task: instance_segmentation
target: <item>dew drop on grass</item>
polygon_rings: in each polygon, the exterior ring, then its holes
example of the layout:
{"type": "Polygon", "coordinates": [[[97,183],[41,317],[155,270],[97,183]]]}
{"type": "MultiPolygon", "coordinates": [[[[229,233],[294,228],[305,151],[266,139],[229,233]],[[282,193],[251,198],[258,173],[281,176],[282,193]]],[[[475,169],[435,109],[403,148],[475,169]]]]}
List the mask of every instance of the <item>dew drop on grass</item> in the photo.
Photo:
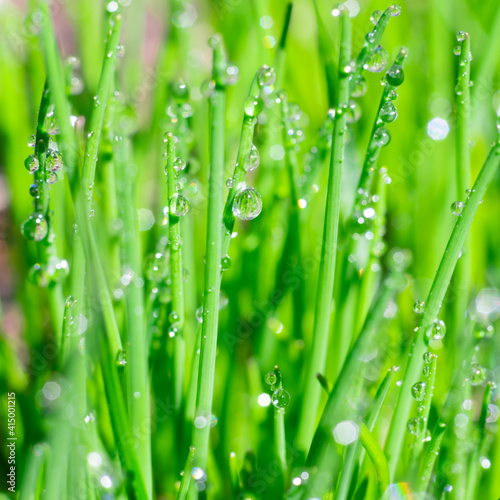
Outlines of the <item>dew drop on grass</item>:
{"type": "Polygon", "coordinates": [[[426,333],[428,340],[433,340],[437,341],[443,339],[446,333],[446,326],[443,320],[436,319],[426,330],[426,333]]]}
{"type": "Polygon", "coordinates": [[[365,79],[362,75],[359,75],[359,76],[352,80],[351,83],[351,93],[352,97],[361,97],[366,93],[367,89],[367,83],[365,79]]]}
{"type": "Polygon", "coordinates": [[[424,421],[422,417],[413,417],[408,420],[407,425],[408,432],[413,435],[416,435],[421,434],[424,428],[424,421]]]}
{"type": "Polygon", "coordinates": [[[376,10],[371,14],[370,18],[370,22],[371,20],[372,24],[376,25],[380,19],[382,12],[381,10],[376,10]]]}
{"type": "Polygon", "coordinates": [[[117,353],[116,358],[116,365],[121,368],[125,367],[125,366],[127,363],[127,361],[125,353],[123,350],[119,350],[117,353]]]}
{"type": "Polygon", "coordinates": [[[273,405],[277,408],[284,408],[289,405],[290,401],[290,396],[288,392],[284,389],[280,387],[280,388],[276,389],[273,394],[272,397],[272,401],[273,405]]]}
{"type": "Polygon", "coordinates": [[[460,201],[456,201],[452,203],[451,207],[451,211],[453,215],[457,216],[461,216],[464,207],[464,203],[460,201]]]}
{"type": "Polygon", "coordinates": [[[168,320],[170,324],[173,324],[179,321],[179,316],[176,311],[171,311],[168,317],[168,320]]]}
{"type": "Polygon", "coordinates": [[[260,162],[260,157],[259,152],[256,146],[254,145],[253,144],[250,150],[248,162],[245,162],[244,167],[246,172],[250,172],[255,170],[259,166],[260,162]]]}
{"type": "Polygon", "coordinates": [[[173,166],[176,171],[178,172],[183,171],[186,167],[186,161],[182,158],[178,157],[176,158],[175,158],[173,166]]]}
{"type": "Polygon", "coordinates": [[[245,102],[244,107],[244,111],[246,115],[250,117],[254,117],[261,113],[261,112],[263,108],[263,104],[262,100],[258,97],[248,97],[245,102]]]}
{"type": "Polygon", "coordinates": [[[381,107],[380,114],[380,118],[386,123],[391,123],[397,118],[398,114],[396,106],[390,101],[388,101],[384,103],[385,104],[381,107]]]}
{"type": "Polygon", "coordinates": [[[185,103],[189,99],[190,91],[188,86],[183,79],[179,78],[173,82],[171,86],[172,94],[174,100],[178,103],[185,103]]]}
{"type": "Polygon", "coordinates": [[[41,212],[34,212],[23,222],[21,226],[21,230],[23,234],[28,240],[33,241],[40,241],[44,239],[47,235],[48,231],[48,225],[47,221],[44,216],[41,212]]]}
{"type": "Polygon", "coordinates": [[[234,179],[231,177],[226,180],[226,186],[230,189],[234,187],[234,179]]]}
{"type": "Polygon", "coordinates": [[[389,84],[397,87],[403,83],[405,75],[402,66],[398,65],[393,65],[388,71],[386,74],[386,79],[389,84]]]}
{"type": "Polygon", "coordinates": [[[188,200],[183,196],[178,193],[174,193],[170,198],[169,205],[169,209],[172,214],[178,217],[184,216],[188,213],[190,206],[188,200]]]}
{"type": "Polygon", "coordinates": [[[229,255],[225,255],[221,260],[221,270],[223,271],[227,271],[231,266],[231,259],[229,255]]]}
{"type": "Polygon", "coordinates": [[[262,199],[260,194],[252,187],[246,186],[238,192],[234,199],[232,210],[234,216],[242,220],[251,220],[256,218],[260,213],[262,209],[262,199]]]}
{"type": "Polygon", "coordinates": [[[369,56],[365,64],[364,63],[364,68],[370,72],[377,73],[383,71],[387,65],[389,57],[388,52],[379,44],[375,49],[369,56]]]}
{"type": "Polygon", "coordinates": [[[412,386],[411,390],[411,394],[413,398],[417,401],[423,401],[425,398],[427,390],[427,386],[426,382],[420,381],[419,381],[412,386]]]}
{"type": "Polygon", "coordinates": [[[260,68],[258,75],[258,81],[260,86],[264,87],[268,87],[274,85],[276,79],[276,75],[275,74],[274,69],[266,65],[265,65],[260,68]]]}
{"type": "Polygon", "coordinates": [[[482,384],[486,381],[487,375],[486,369],[478,363],[471,363],[470,373],[469,378],[470,384],[473,386],[477,386],[482,384]]]}
{"type": "Polygon", "coordinates": [[[467,36],[468,36],[466,32],[462,31],[459,31],[456,36],[457,41],[461,42],[465,40],[467,36]]]}
{"type": "Polygon", "coordinates": [[[39,168],[39,162],[38,158],[34,155],[29,155],[25,160],[25,168],[32,174],[36,172],[39,168]]]}
{"type": "Polygon", "coordinates": [[[210,79],[205,81],[201,84],[200,89],[201,94],[205,97],[210,97],[213,93],[215,89],[216,84],[214,80],[210,79]]]}
{"type": "Polygon", "coordinates": [[[77,299],[76,299],[71,295],[70,295],[66,298],[65,303],[65,308],[68,309],[74,308],[77,302],[77,299]]]}
{"type": "Polygon", "coordinates": [[[267,372],[264,378],[266,384],[273,386],[277,381],[277,377],[274,371],[271,371],[267,372]]]}
{"type": "Polygon", "coordinates": [[[358,121],[360,119],[361,115],[361,109],[360,104],[353,100],[350,100],[348,104],[346,119],[347,123],[354,123],[358,121]]]}
{"type": "Polygon", "coordinates": [[[32,147],[31,148],[35,147],[36,142],[36,138],[35,134],[33,134],[29,136],[27,142],[28,147],[32,147]]]}
{"type": "Polygon", "coordinates": [[[425,302],[420,300],[416,300],[413,309],[416,314],[421,314],[424,312],[425,306],[425,302]]]}
{"type": "Polygon", "coordinates": [[[401,6],[395,4],[390,7],[392,8],[391,15],[392,17],[396,17],[400,16],[401,12],[401,6]]]}
{"type": "Polygon", "coordinates": [[[377,31],[374,30],[370,31],[366,34],[365,39],[368,43],[373,43],[375,40],[376,36],[376,32],[377,31]]]}
{"type": "Polygon", "coordinates": [[[59,171],[62,167],[62,156],[60,152],[56,150],[50,149],[47,152],[45,165],[46,169],[50,172],[54,172],[59,171]]]}
{"type": "Polygon", "coordinates": [[[238,80],[239,74],[239,68],[235,65],[233,63],[229,63],[224,69],[220,76],[222,85],[231,86],[236,84],[238,80]]]}
{"type": "Polygon", "coordinates": [[[118,44],[116,48],[116,57],[121,58],[123,58],[125,54],[125,49],[123,44],[118,44]]]}
{"type": "Polygon", "coordinates": [[[58,179],[56,174],[53,172],[48,171],[45,175],[45,180],[47,184],[51,185],[56,183],[58,179]]]}
{"type": "Polygon", "coordinates": [[[144,272],[147,279],[151,281],[161,281],[166,275],[168,269],[165,265],[165,259],[164,254],[160,252],[156,252],[149,255],[146,259],[144,272]]]}
{"type": "Polygon", "coordinates": [[[374,131],[373,139],[376,145],[380,147],[386,146],[390,141],[390,135],[384,126],[380,126],[382,127],[377,128],[375,132],[374,131]]]}
{"type": "Polygon", "coordinates": [[[37,183],[33,183],[29,188],[29,193],[32,197],[37,199],[40,196],[39,187],[37,183]]]}
{"type": "Polygon", "coordinates": [[[461,55],[461,46],[458,45],[454,47],[453,51],[454,55],[459,56],[461,55]]]}
{"type": "Polygon", "coordinates": [[[197,308],[195,314],[196,314],[196,318],[199,323],[202,323],[203,321],[203,306],[201,306],[197,308]]]}

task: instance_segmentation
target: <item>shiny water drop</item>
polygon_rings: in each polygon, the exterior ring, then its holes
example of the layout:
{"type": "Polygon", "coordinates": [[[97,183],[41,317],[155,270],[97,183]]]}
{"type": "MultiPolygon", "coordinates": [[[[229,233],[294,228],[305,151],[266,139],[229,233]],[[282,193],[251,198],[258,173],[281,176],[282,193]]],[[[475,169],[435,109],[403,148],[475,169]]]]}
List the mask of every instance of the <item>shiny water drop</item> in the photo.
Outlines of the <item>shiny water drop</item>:
{"type": "Polygon", "coordinates": [[[178,157],[176,158],[175,159],[173,165],[174,169],[178,172],[183,171],[186,167],[186,161],[182,158],[178,157]]]}
{"type": "Polygon", "coordinates": [[[483,384],[486,380],[487,376],[487,372],[485,368],[479,364],[475,362],[471,363],[469,378],[470,384],[473,386],[478,386],[483,384]]]}
{"type": "Polygon", "coordinates": [[[197,308],[195,313],[197,321],[200,323],[204,322],[203,321],[203,306],[201,306],[197,308]]]}
{"type": "Polygon", "coordinates": [[[227,271],[231,266],[231,259],[229,255],[225,255],[221,260],[221,270],[223,271],[227,271]]]}
{"type": "Polygon", "coordinates": [[[366,93],[367,89],[367,83],[365,79],[362,75],[359,75],[359,76],[352,80],[350,84],[351,88],[351,93],[352,97],[361,97],[366,93]]]}
{"type": "Polygon", "coordinates": [[[423,360],[425,364],[430,364],[435,356],[433,353],[426,351],[423,355],[423,360]]]}
{"type": "Polygon", "coordinates": [[[380,110],[380,118],[386,123],[391,123],[397,118],[398,114],[396,106],[390,101],[386,101],[380,110]]]}
{"type": "Polygon", "coordinates": [[[465,40],[468,35],[467,33],[463,31],[459,31],[456,36],[457,41],[461,42],[465,40]]]}
{"type": "Polygon", "coordinates": [[[179,316],[176,311],[171,311],[168,317],[168,320],[170,324],[177,323],[175,322],[179,321],[179,316]]]}
{"type": "Polygon", "coordinates": [[[224,69],[224,70],[220,76],[222,85],[231,86],[236,84],[238,80],[239,74],[239,69],[235,64],[229,63],[224,69]]]}
{"type": "Polygon", "coordinates": [[[65,303],[65,307],[66,309],[70,309],[76,306],[77,301],[76,297],[75,299],[72,295],[70,295],[66,298],[65,303]]]}
{"type": "Polygon", "coordinates": [[[59,171],[62,167],[62,156],[60,152],[56,150],[50,149],[47,152],[45,165],[46,169],[50,172],[54,172],[59,171]]]}
{"type": "Polygon", "coordinates": [[[461,55],[461,46],[458,45],[454,47],[453,51],[454,55],[459,56],[461,55]]]}
{"type": "Polygon", "coordinates": [[[274,392],[272,396],[272,401],[273,405],[277,408],[284,408],[289,405],[290,401],[290,394],[286,390],[282,388],[277,388],[274,392]]]}
{"type": "Polygon", "coordinates": [[[56,174],[53,172],[46,172],[45,176],[45,180],[47,184],[51,185],[56,183],[58,179],[56,174]]]}
{"type": "Polygon", "coordinates": [[[230,189],[234,187],[235,183],[234,184],[234,179],[231,177],[226,180],[226,186],[230,189]]]}
{"type": "Polygon", "coordinates": [[[352,100],[350,100],[348,104],[346,119],[347,123],[353,123],[358,122],[362,114],[361,107],[356,101],[352,100]]]}
{"type": "Polygon", "coordinates": [[[39,162],[38,158],[34,155],[29,155],[25,160],[25,168],[32,174],[36,172],[39,168],[39,162]]]}
{"type": "Polygon", "coordinates": [[[373,139],[376,145],[380,147],[386,146],[390,141],[390,135],[384,126],[380,126],[382,127],[377,128],[375,132],[374,131],[373,139]]]}
{"type": "Polygon", "coordinates": [[[37,183],[34,183],[30,185],[29,190],[29,194],[34,198],[39,198],[40,194],[40,192],[39,187],[37,183]]]}
{"type": "Polygon", "coordinates": [[[269,87],[275,84],[276,76],[274,70],[274,69],[266,65],[265,65],[260,68],[258,75],[258,81],[260,86],[265,87],[269,87]]]}
{"type": "Polygon", "coordinates": [[[371,20],[372,24],[376,25],[380,19],[382,12],[381,10],[376,10],[371,14],[370,18],[370,22],[371,20]]]}
{"type": "Polygon", "coordinates": [[[443,320],[436,319],[426,330],[426,334],[428,339],[437,341],[443,339],[446,333],[446,326],[443,320]]]}
{"type": "Polygon", "coordinates": [[[21,226],[21,230],[23,234],[28,240],[33,241],[41,241],[47,236],[48,232],[48,225],[47,221],[44,216],[42,212],[34,212],[23,222],[21,226]]]}
{"type": "Polygon", "coordinates": [[[425,306],[425,302],[420,300],[416,300],[413,308],[414,312],[418,314],[422,314],[424,312],[425,306]]]}
{"type": "Polygon", "coordinates": [[[188,213],[190,206],[188,200],[183,196],[178,193],[174,193],[170,198],[169,205],[169,209],[172,214],[178,217],[184,216],[188,213]]]}
{"type": "Polygon", "coordinates": [[[255,170],[259,166],[260,162],[260,157],[259,152],[256,146],[254,145],[253,144],[250,150],[248,161],[244,163],[245,171],[250,172],[255,170]]]}
{"type": "Polygon", "coordinates": [[[151,281],[160,281],[167,275],[168,269],[165,263],[165,257],[163,253],[159,252],[156,252],[149,255],[146,259],[144,269],[144,273],[147,279],[151,281]]]}
{"type": "Polygon", "coordinates": [[[174,99],[177,103],[184,103],[188,101],[190,95],[190,91],[188,86],[183,79],[179,78],[172,83],[171,87],[172,95],[174,99]]]}
{"type": "Polygon", "coordinates": [[[411,394],[413,398],[417,401],[422,401],[425,399],[427,391],[427,386],[426,382],[420,381],[419,381],[412,386],[411,390],[411,394]]]}
{"type": "Polygon", "coordinates": [[[120,368],[122,368],[126,366],[127,362],[126,355],[124,351],[123,350],[119,350],[117,353],[116,358],[116,365],[120,368]]]}
{"type": "Polygon", "coordinates": [[[245,102],[244,107],[244,111],[246,115],[250,117],[254,117],[260,114],[264,106],[262,100],[258,97],[248,97],[245,102]]]}
{"type": "Polygon", "coordinates": [[[388,83],[393,86],[397,87],[403,83],[405,77],[403,67],[399,65],[394,64],[396,65],[391,66],[391,67],[386,74],[386,78],[388,83]]]}
{"type": "Polygon", "coordinates": [[[464,207],[464,203],[460,201],[456,201],[454,202],[453,202],[450,208],[453,215],[457,216],[461,216],[464,207]]]}
{"type": "Polygon", "coordinates": [[[396,17],[400,16],[401,12],[401,6],[395,4],[395,5],[390,6],[392,7],[391,15],[392,17],[396,17]]]}
{"type": "Polygon", "coordinates": [[[277,381],[277,377],[274,371],[270,371],[266,373],[264,379],[266,384],[270,385],[271,386],[275,385],[277,381]]]}
{"type": "Polygon", "coordinates": [[[407,425],[407,429],[409,433],[413,435],[417,435],[421,434],[424,428],[424,421],[422,417],[413,417],[408,420],[407,425]]]}
{"type": "Polygon", "coordinates": [[[34,148],[36,144],[36,138],[35,134],[33,134],[29,136],[27,142],[28,147],[34,148]]]}
{"type": "Polygon", "coordinates": [[[201,94],[205,97],[210,97],[214,92],[216,86],[216,82],[214,80],[210,79],[205,81],[201,84],[200,89],[201,94]]]}
{"type": "Polygon", "coordinates": [[[364,63],[364,68],[370,72],[377,73],[383,71],[387,65],[389,58],[388,52],[379,44],[375,49],[369,56],[365,64],[364,63]]]}
{"type": "Polygon", "coordinates": [[[233,215],[241,220],[251,220],[256,218],[260,213],[262,209],[262,200],[261,196],[254,188],[247,186],[240,190],[235,196],[232,209],[233,215]]]}

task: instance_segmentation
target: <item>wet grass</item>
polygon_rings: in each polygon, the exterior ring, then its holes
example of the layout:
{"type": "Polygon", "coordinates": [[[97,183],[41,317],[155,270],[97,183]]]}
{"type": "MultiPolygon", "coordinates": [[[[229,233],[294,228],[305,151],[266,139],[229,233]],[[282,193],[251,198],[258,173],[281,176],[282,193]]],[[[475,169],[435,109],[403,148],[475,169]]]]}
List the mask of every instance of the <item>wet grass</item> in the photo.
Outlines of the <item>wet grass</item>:
{"type": "Polygon", "coordinates": [[[499,14],[482,5],[471,22],[465,4],[449,20],[436,8],[409,10],[374,3],[354,17],[343,5],[328,12],[323,2],[233,7],[220,2],[209,7],[177,0],[161,5],[88,4],[99,20],[83,30],[85,17],[63,19],[43,2],[33,4],[28,14],[2,5],[0,22],[9,28],[0,40],[2,164],[3,210],[0,214],[7,235],[4,247],[14,271],[2,284],[1,377],[3,392],[16,392],[17,490],[20,499],[54,498],[365,499],[414,498],[414,493],[437,499],[497,498],[500,493],[497,424],[498,340],[494,333],[499,314],[498,170],[500,143],[495,127],[497,55],[484,40],[495,40],[499,14]],[[151,8],[169,21],[152,70],[150,52],[135,51],[134,40],[153,40],[154,29],[141,34],[136,23],[151,8]],[[75,51],[83,60],[68,59],[65,21],[76,27],[75,51]],[[27,148],[23,137],[35,133],[27,148]]]}

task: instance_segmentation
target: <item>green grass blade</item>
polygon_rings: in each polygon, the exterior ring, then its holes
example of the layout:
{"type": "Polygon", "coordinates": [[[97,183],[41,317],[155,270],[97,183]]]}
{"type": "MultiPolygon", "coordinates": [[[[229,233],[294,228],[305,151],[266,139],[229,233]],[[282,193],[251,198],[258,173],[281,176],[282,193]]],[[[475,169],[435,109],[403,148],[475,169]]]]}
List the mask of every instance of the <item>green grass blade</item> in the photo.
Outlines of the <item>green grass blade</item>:
{"type": "Polygon", "coordinates": [[[426,330],[436,319],[456,264],[470,228],[475,214],[487,188],[493,177],[498,167],[500,151],[500,144],[497,140],[493,146],[477,178],[471,193],[465,204],[462,214],[458,219],[447,245],[427,299],[423,316],[413,342],[400,393],[393,417],[386,445],[386,452],[389,459],[391,473],[394,474],[397,466],[404,436],[406,423],[409,414],[412,401],[410,390],[413,384],[417,382],[423,363],[422,357],[427,348],[425,340],[426,330]]]}
{"type": "MultiPolygon", "coordinates": [[[[321,389],[316,379],[316,372],[324,372],[329,332],[336,259],[340,205],[341,174],[345,147],[346,117],[345,111],[349,97],[349,75],[340,69],[339,76],[337,103],[337,111],[334,118],[334,130],[329,172],[329,176],[320,265],[312,349],[307,363],[304,396],[302,404],[296,442],[299,449],[306,453],[310,445],[316,423],[317,413],[320,401],[320,393],[321,389]]],[[[340,17],[341,25],[341,49],[339,59],[339,68],[344,68],[350,63],[351,55],[351,28],[349,15],[347,10],[343,10],[340,17]]]]}

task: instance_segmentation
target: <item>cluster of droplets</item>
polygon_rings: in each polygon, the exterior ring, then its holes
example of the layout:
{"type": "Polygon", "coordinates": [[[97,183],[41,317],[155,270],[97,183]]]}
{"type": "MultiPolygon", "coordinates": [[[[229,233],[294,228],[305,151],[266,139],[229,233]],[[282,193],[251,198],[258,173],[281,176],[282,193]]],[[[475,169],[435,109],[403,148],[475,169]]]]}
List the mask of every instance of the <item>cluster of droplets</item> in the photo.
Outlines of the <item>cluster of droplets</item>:
{"type": "Polygon", "coordinates": [[[272,403],[278,410],[278,411],[282,410],[289,405],[290,401],[290,394],[283,388],[282,377],[281,371],[279,370],[278,366],[275,366],[274,370],[268,372],[265,376],[265,380],[266,384],[270,386],[270,390],[272,391],[272,395],[271,399],[272,403]]]}

